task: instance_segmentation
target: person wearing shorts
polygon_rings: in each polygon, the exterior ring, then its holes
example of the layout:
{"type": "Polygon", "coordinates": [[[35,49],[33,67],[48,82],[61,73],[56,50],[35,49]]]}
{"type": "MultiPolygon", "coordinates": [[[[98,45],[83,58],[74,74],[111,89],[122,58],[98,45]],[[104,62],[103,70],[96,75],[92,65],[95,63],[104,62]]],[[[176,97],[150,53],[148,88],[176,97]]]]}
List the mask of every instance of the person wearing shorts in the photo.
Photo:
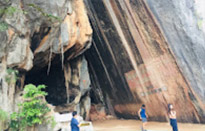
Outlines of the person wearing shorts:
{"type": "Polygon", "coordinates": [[[142,121],[142,131],[147,131],[146,128],[147,121],[148,115],[146,113],[146,108],[144,104],[143,104],[138,112],[138,114],[140,118],[142,121]]]}

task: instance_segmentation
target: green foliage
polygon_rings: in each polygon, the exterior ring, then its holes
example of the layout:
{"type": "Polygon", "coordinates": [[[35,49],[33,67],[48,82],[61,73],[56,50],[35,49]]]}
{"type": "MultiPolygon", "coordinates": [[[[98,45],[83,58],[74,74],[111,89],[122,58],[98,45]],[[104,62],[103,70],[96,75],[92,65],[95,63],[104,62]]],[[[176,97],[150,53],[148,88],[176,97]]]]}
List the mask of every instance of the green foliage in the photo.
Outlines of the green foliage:
{"type": "Polygon", "coordinates": [[[8,115],[7,112],[3,111],[5,110],[0,109],[0,120],[3,121],[4,121],[8,119],[8,115]]]}
{"type": "Polygon", "coordinates": [[[24,88],[25,94],[24,93],[24,98],[32,98],[32,99],[36,98],[40,96],[45,96],[48,94],[44,91],[41,90],[46,88],[45,85],[40,85],[37,87],[34,85],[30,84],[28,85],[24,88]]]}
{"type": "Polygon", "coordinates": [[[38,6],[34,4],[29,4],[27,5],[35,9],[39,12],[41,13],[41,15],[45,16],[49,21],[54,22],[61,22],[62,20],[60,17],[54,16],[51,14],[49,14],[45,13],[43,9],[42,9],[38,6]]]}
{"type": "Polygon", "coordinates": [[[36,125],[45,123],[52,122],[52,118],[51,117],[47,117],[46,114],[51,111],[50,110],[46,102],[41,98],[43,98],[48,94],[44,91],[41,90],[46,88],[45,85],[40,85],[36,87],[35,85],[29,84],[30,85],[26,85],[24,89],[24,96],[23,94],[24,102],[20,104],[19,105],[20,110],[19,113],[17,113],[15,112],[11,114],[11,118],[10,127],[12,130],[25,130],[26,127],[31,127],[36,125]]]}
{"type": "Polygon", "coordinates": [[[1,109],[0,110],[0,130],[2,130],[7,127],[8,123],[8,113],[1,109]]]}
{"type": "Polygon", "coordinates": [[[12,131],[19,131],[17,130],[22,131],[24,130],[26,126],[23,125],[25,125],[23,121],[20,120],[20,117],[18,113],[15,112],[11,114],[10,117],[11,121],[10,119],[10,127],[12,131]]]}
{"type": "Polygon", "coordinates": [[[51,128],[54,128],[56,125],[57,124],[55,120],[54,121],[54,117],[50,117],[50,119],[49,117],[47,123],[50,123],[51,124],[51,128]]]}
{"type": "Polygon", "coordinates": [[[9,6],[5,8],[0,8],[0,14],[7,14],[11,16],[12,15],[18,10],[17,7],[11,6],[9,6]]]}
{"type": "Polygon", "coordinates": [[[8,24],[4,22],[0,22],[0,31],[4,31],[8,29],[8,24]]]}
{"type": "Polygon", "coordinates": [[[25,11],[23,11],[17,7],[13,6],[9,6],[5,8],[0,8],[0,15],[3,14],[5,14],[9,16],[13,16],[14,14],[14,13],[18,12],[26,14],[28,13],[25,11]]]}
{"type": "Polygon", "coordinates": [[[15,84],[18,78],[18,74],[19,74],[18,70],[12,69],[13,68],[9,68],[8,67],[7,72],[6,78],[5,78],[7,83],[10,84],[15,84]]]}
{"type": "MultiPolygon", "coordinates": [[[[14,13],[18,11],[22,11],[16,7],[12,6],[9,6],[5,8],[0,8],[0,15],[5,14],[9,16],[13,16],[14,13]]],[[[8,28],[8,24],[6,22],[2,21],[0,23],[0,31],[6,31],[8,28]]]]}
{"type": "MultiPolygon", "coordinates": [[[[53,23],[58,22],[62,22],[62,19],[59,17],[55,16],[51,14],[45,13],[41,8],[34,4],[28,4],[27,6],[31,7],[35,9],[39,12],[40,12],[42,16],[46,17],[48,20],[49,21],[53,23]]],[[[17,7],[13,6],[9,6],[5,8],[0,8],[0,16],[4,14],[10,17],[12,17],[13,16],[15,12],[22,12],[24,14],[28,14],[28,12],[23,10],[23,11],[17,7]]],[[[4,21],[0,21],[0,31],[5,31],[7,30],[9,25],[4,21]]]]}
{"type": "Polygon", "coordinates": [[[16,8],[18,7],[10,6],[9,6],[5,9],[5,13],[11,16],[16,12],[20,10],[16,8]]]}

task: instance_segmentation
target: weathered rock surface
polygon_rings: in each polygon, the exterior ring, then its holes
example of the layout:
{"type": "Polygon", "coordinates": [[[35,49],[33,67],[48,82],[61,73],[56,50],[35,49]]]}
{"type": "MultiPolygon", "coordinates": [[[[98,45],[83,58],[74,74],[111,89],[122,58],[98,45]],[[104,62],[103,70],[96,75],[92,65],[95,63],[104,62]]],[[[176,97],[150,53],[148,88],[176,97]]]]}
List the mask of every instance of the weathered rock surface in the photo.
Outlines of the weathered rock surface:
{"type": "Polygon", "coordinates": [[[184,1],[147,0],[152,9],[151,12],[144,0],[119,0],[115,1],[111,0],[86,0],[89,15],[92,25],[94,31],[93,36],[93,46],[86,54],[91,71],[91,78],[97,88],[101,88],[104,98],[108,98],[117,116],[128,118],[135,118],[142,103],[146,104],[148,114],[151,120],[156,120],[163,121],[167,119],[167,103],[173,103],[178,113],[177,117],[179,121],[188,122],[205,122],[205,118],[204,87],[203,59],[204,49],[204,39],[203,35],[197,28],[197,24],[194,19],[194,13],[192,9],[192,1],[184,1]],[[157,21],[153,15],[152,11],[156,15],[157,21]],[[165,35],[161,32],[164,31],[165,35]]]}
{"type": "Polygon", "coordinates": [[[168,4],[166,1],[160,0],[147,0],[147,2],[154,15],[155,15],[168,41],[169,45],[173,52],[176,58],[177,62],[183,73],[185,78],[190,82],[191,87],[203,101],[205,104],[205,89],[204,87],[205,83],[204,78],[205,80],[205,59],[204,61],[205,55],[205,34],[199,29],[195,6],[194,5],[195,0],[188,0],[190,1],[182,0],[180,1],[174,0],[168,4]]]}
{"type": "Polygon", "coordinates": [[[48,61],[52,59],[55,54],[62,54],[67,51],[71,50],[66,59],[70,59],[75,57],[81,54],[85,49],[89,48],[91,41],[92,35],[92,31],[87,15],[84,5],[83,0],[76,0],[74,1],[68,0],[52,1],[54,0],[46,1],[42,1],[24,0],[26,1],[21,1],[9,2],[12,4],[5,5],[1,5],[1,13],[4,8],[11,8],[15,10],[12,14],[6,13],[2,14],[2,20],[7,24],[9,29],[4,31],[1,31],[1,35],[0,39],[2,43],[1,46],[1,53],[0,55],[1,59],[8,54],[7,65],[13,67],[17,66],[22,69],[28,70],[31,69],[33,61],[33,54],[34,56],[34,65],[39,65],[44,66],[48,65],[48,61]],[[31,63],[24,63],[25,60],[31,63]]]}
{"type": "Polygon", "coordinates": [[[162,0],[142,0],[52,0],[0,0],[0,43],[0,108],[9,112],[17,110],[16,105],[21,101],[19,96],[24,84],[30,83],[47,85],[46,91],[49,93],[46,99],[49,103],[53,105],[56,112],[65,113],[76,110],[87,120],[90,116],[92,120],[99,116],[106,117],[106,112],[114,116],[126,118],[135,118],[142,103],[146,104],[148,114],[151,120],[156,120],[163,121],[167,120],[167,103],[173,103],[177,111],[179,121],[188,122],[205,122],[205,105],[204,60],[204,48],[205,38],[203,33],[198,29],[193,7],[193,1],[177,0],[168,1],[162,0]],[[8,77],[15,78],[15,70],[19,70],[18,80],[8,82],[8,77]],[[81,54],[91,46],[92,36],[93,33],[93,46],[86,54],[86,58],[81,54]],[[92,102],[97,105],[104,105],[99,110],[91,107],[92,102]],[[10,75],[7,70],[12,68],[15,69],[10,75]],[[86,3],[87,11],[86,11],[84,2],[86,3]],[[1,29],[4,24],[4,30],[1,29]],[[88,15],[90,19],[89,23],[88,15]]]}
{"type": "Polygon", "coordinates": [[[31,83],[36,84],[46,84],[47,86],[46,90],[49,94],[46,98],[48,102],[56,106],[56,110],[59,112],[69,112],[77,109],[87,120],[89,115],[89,110],[91,103],[88,93],[90,89],[90,82],[87,65],[87,62],[81,54],[90,47],[92,38],[92,31],[83,0],[48,0],[44,1],[40,0],[17,0],[13,1],[9,0],[6,1],[0,0],[0,17],[1,15],[0,24],[1,24],[0,29],[0,84],[0,108],[10,113],[16,110],[17,103],[19,103],[19,98],[20,92],[25,84],[31,83]],[[16,80],[11,84],[6,80],[8,75],[8,69],[15,70],[19,70],[17,83],[16,80]],[[2,22],[6,28],[2,29],[2,22]]]}

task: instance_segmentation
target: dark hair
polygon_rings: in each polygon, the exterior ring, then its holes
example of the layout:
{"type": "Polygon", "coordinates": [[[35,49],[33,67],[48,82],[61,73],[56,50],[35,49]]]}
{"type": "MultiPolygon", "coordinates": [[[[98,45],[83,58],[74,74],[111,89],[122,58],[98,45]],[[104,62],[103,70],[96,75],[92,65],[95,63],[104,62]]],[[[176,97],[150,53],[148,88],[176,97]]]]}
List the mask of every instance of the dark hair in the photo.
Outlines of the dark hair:
{"type": "Polygon", "coordinates": [[[77,114],[76,110],[75,112],[74,110],[72,113],[73,116],[76,116],[77,114]]]}
{"type": "Polygon", "coordinates": [[[143,103],[142,107],[144,108],[145,106],[143,103]]]}
{"type": "Polygon", "coordinates": [[[168,113],[170,113],[171,109],[172,108],[170,108],[172,104],[168,104],[168,113]]]}

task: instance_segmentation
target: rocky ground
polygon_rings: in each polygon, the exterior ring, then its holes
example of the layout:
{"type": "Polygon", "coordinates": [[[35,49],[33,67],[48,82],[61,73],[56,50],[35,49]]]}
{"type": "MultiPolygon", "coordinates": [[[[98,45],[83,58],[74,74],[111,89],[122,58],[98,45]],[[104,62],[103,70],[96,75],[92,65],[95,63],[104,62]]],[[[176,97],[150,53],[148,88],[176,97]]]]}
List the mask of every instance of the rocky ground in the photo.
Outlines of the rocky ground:
{"type": "MultiPolygon", "coordinates": [[[[140,121],[130,120],[110,120],[106,121],[99,121],[93,122],[94,130],[97,131],[140,131],[140,126],[141,122],[140,121]]],[[[149,122],[147,128],[150,131],[171,131],[171,127],[170,127],[169,123],[155,122],[149,122]]],[[[204,131],[205,129],[205,124],[191,124],[179,123],[179,130],[182,131],[204,131]]]]}

